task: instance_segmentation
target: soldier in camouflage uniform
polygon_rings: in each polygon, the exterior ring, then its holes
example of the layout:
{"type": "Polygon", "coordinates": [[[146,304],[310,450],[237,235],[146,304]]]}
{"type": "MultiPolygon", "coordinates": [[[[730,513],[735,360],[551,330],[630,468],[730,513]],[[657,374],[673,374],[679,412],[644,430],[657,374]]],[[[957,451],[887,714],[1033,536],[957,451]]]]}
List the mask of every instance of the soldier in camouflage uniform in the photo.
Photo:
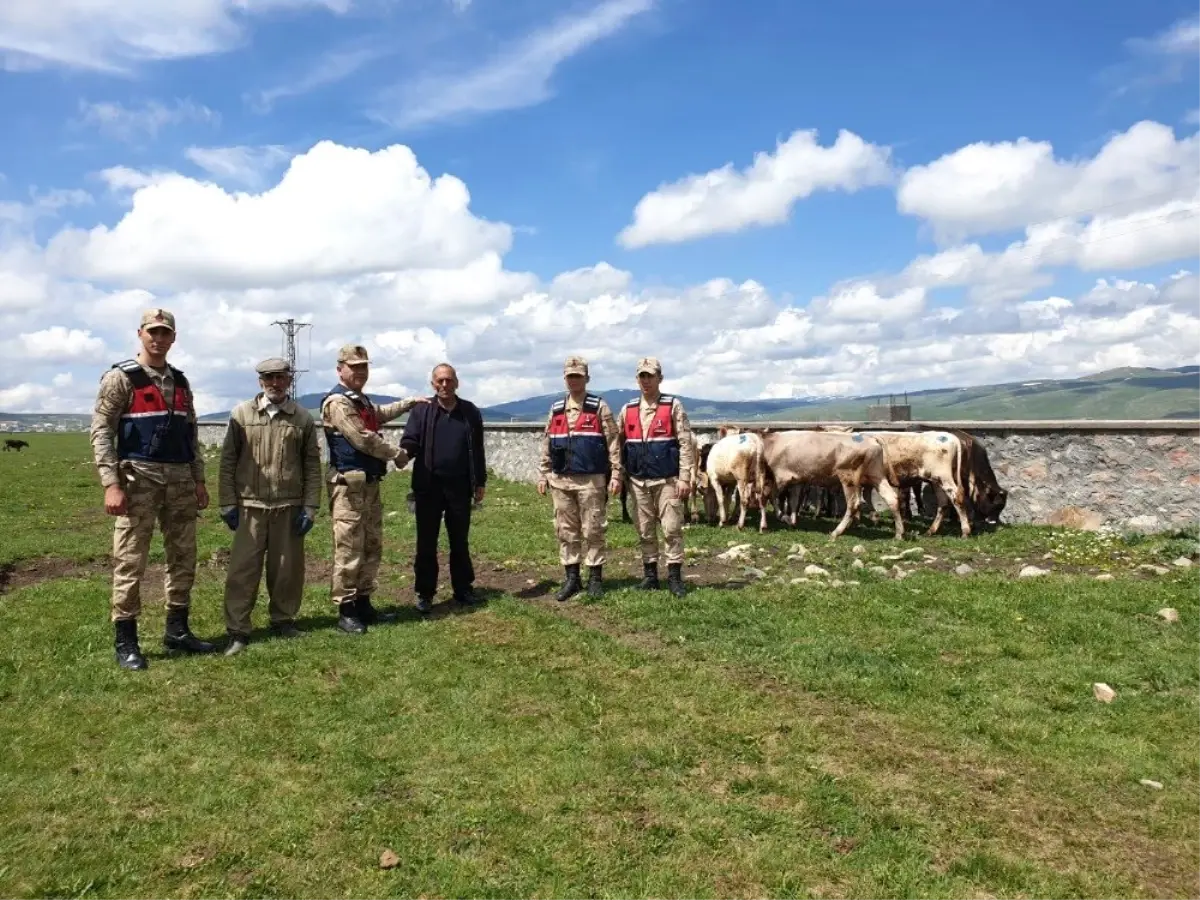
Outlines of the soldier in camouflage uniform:
{"type": "Polygon", "coordinates": [[[377,407],[362,391],[369,377],[368,350],[356,344],[341,347],[337,360],[338,384],[323,398],[321,412],[328,453],[327,479],[333,530],[334,554],[331,595],[339,611],[338,628],[349,634],[365,634],[368,624],[393,621],[397,614],[375,611],[370,599],[377,587],[382,551],[383,514],[379,488],[390,460],[401,470],[408,462],[408,454],[382,437],[379,426],[411,410],[416,404],[429,401],[416,396],[377,407]]]}
{"type": "Polygon", "coordinates": [[[316,424],[311,414],[288,397],[294,373],[286,359],[270,358],[257,365],[261,393],[233,408],[226,431],[220,462],[219,503],[222,518],[235,535],[227,569],[224,603],[228,637],[227,657],[244,651],[249,643],[252,613],[265,561],[270,623],[275,634],[286,639],[302,636],[294,623],[302,602],[305,580],[304,537],[313,526],[321,492],[321,464],[316,424]]]}
{"type": "Polygon", "coordinates": [[[623,461],[630,492],[634,500],[634,521],[640,537],[644,576],[639,586],[643,589],[658,589],[658,525],[662,526],[668,569],[668,588],[673,596],[683,596],[686,591],[682,580],[683,546],[683,521],[682,500],[692,493],[690,474],[693,470],[694,443],[688,418],[678,398],[661,394],[662,369],[659,360],[649,357],[640,360],[637,367],[637,380],[642,396],[629,402],[622,411],[623,461]]]}
{"type": "Polygon", "coordinates": [[[166,357],[175,340],[175,317],[168,310],[152,309],[142,314],[138,334],[142,349],[135,358],[115,364],[101,379],[90,430],[95,463],[105,492],[105,510],[116,518],[113,547],[114,569],[111,605],[117,663],[124,669],[144,669],[148,666],[138,644],[137,619],[141,611],[141,588],[155,522],[160,523],[166,558],[165,594],[167,611],[164,646],[168,652],[211,653],[216,645],[197,639],[190,631],[188,617],[196,564],[196,523],[199,512],[209,504],[191,389],[183,373],[167,363],[166,357]]]}
{"type": "Polygon", "coordinates": [[[580,573],[581,544],[586,545],[586,564],[589,569],[587,595],[594,598],[602,596],[602,572],[606,547],[605,515],[607,506],[605,472],[610,469],[612,474],[607,488],[612,495],[619,494],[621,485],[620,431],[606,402],[600,397],[587,392],[586,387],[590,379],[587,361],[573,355],[564,362],[564,378],[568,393],[552,405],[543,438],[537,490],[543,496],[549,491],[553,500],[560,558],[566,577],[555,599],[561,603],[583,589],[580,573]]]}

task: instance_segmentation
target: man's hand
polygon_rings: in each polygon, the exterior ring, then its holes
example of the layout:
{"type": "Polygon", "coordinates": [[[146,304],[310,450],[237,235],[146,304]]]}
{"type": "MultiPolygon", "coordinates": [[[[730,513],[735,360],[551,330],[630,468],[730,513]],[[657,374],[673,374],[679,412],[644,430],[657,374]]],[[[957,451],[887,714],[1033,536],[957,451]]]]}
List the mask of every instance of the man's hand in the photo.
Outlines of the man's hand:
{"type": "Polygon", "coordinates": [[[220,517],[231,531],[236,531],[238,527],[240,518],[240,512],[238,507],[234,506],[226,509],[221,512],[220,517]]]}
{"type": "Polygon", "coordinates": [[[415,404],[426,403],[430,402],[430,398],[423,396],[413,397],[407,399],[411,402],[415,404]]]}
{"type": "Polygon", "coordinates": [[[618,477],[613,477],[610,481],[608,488],[610,496],[616,497],[620,495],[622,486],[622,480],[618,477]]]}
{"type": "Polygon", "coordinates": [[[692,492],[692,485],[688,482],[680,481],[676,483],[676,498],[682,500],[690,496],[692,492]]]}
{"type": "Polygon", "coordinates": [[[540,477],[537,483],[537,491],[539,495],[544,496],[546,495],[548,488],[548,480],[544,477],[540,477]]]}
{"type": "Polygon", "coordinates": [[[296,512],[293,523],[294,530],[297,536],[302,537],[311,530],[315,523],[313,516],[308,508],[299,508],[296,512]]]}
{"type": "Polygon", "coordinates": [[[203,482],[196,483],[195,493],[197,501],[197,508],[202,511],[209,506],[210,498],[206,486],[203,482]]]}
{"type": "Polygon", "coordinates": [[[475,489],[474,497],[475,503],[482,503],[485,495],[485,488],[482,486],[480,486],[475,489]]]}
{"type": "Polygon", "coordinates": [[[404,449],[399,449],[393,460],[396,469],[399,470],[405,468],[410,460],[410,458],[404,449]]]}
{"type": "Polygon", "coordinates": [[[127,497],[122,487],[118,484],[113,484],[105,488],[104,500],[106,513],[113,516],[121,516],[127,514],[127,497]]]}

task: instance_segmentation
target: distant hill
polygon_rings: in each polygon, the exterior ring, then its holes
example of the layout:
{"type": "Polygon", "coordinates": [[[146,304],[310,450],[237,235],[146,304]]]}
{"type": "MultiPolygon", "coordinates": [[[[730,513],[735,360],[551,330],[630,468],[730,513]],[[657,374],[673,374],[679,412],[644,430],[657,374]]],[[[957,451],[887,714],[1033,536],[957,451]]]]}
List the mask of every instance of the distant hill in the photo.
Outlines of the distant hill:
{"type": "MultiPolygon", "coordinates": [[[[1170,369],[1119,368],[1074,379],[1016,382],[975,387],[910,391],[907,395],[914,419],[927,421],[1029,419],[1200,419],[1200,366],[1184,366],[1170,369]]],[[[877,402],[875,395],[836,398],[723,401],[681,396],[692,420],[863,421],[869,405],[877,402]]],[[[550,393],[481,409],[488,422],[542,422],[551,404],[561,393],[550,393]]],[[[0,430],[27,430],[39,427],[67,430],[87,429],[89,414],[0,413],[0,430]]],[[[631,389],[597,390],[615,411],[638,393],[631,389]]],[[[322,393],[302,394],[298,402],[314,412],[318,409],[322,393]]],[[[228,419],[228,411],[201,416],[201,421],[218,422],[228,419]]],[[[375,402],[384,403],[399,399],[388,395],[370,394],[375,402]]]]}

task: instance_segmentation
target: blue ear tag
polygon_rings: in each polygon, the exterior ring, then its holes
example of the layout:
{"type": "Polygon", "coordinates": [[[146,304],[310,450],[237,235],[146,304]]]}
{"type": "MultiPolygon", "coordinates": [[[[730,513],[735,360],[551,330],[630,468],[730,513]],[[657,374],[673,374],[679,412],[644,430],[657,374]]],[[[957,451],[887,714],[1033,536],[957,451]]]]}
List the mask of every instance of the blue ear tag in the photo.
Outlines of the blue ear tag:
{"type": "Polygon", "coordinates": [[[938,441],[944,443],[948,441],[948,437],[945,435],[941,435],[938,437],[938,441]]]}
{"type": "Polygon", "coordinates": [[[851,437],[854,442],[861,442],[864,440],[863,435],[856,433],[851,437]]]}

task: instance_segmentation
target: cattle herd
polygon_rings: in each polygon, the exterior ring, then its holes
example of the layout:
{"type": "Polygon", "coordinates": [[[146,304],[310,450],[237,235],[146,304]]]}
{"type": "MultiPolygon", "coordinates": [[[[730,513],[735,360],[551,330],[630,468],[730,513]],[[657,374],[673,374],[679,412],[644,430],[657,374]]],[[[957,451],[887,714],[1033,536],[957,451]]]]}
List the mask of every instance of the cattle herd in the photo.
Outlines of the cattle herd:
{"type": "MultiPolygon", "coordinates": [[[[767,529],[767,507],[773,503],[777,519],[794,527],[801,512],[840,518],[830,537],[835,538],[860,519],[864,509],[874,518],[873,493],[877,493],[892,513],[896,538],[902,538],[906,521],[911,521],[913,497],[921,507],[930,502],[937,508],[928,533],[936,533],[950,510],[957,516],[963,536],[971,535],[973,525],[996,523],[1005,506],[1008,493],[1000,487],[982,443],[964,431],[952,430],[887,431],[818,426],[810,430],[770,431],[721,426],[714,441],[695,444],[693,483],[698,486],[697,497],[710,524],[725,525],[734,504],[740,508],[736,527],[743,528],[748,508],[758,507],[760,532],[767,529]]],[[[700,509],[685,509],[692,522],[700,521],[700,509]]]]}

